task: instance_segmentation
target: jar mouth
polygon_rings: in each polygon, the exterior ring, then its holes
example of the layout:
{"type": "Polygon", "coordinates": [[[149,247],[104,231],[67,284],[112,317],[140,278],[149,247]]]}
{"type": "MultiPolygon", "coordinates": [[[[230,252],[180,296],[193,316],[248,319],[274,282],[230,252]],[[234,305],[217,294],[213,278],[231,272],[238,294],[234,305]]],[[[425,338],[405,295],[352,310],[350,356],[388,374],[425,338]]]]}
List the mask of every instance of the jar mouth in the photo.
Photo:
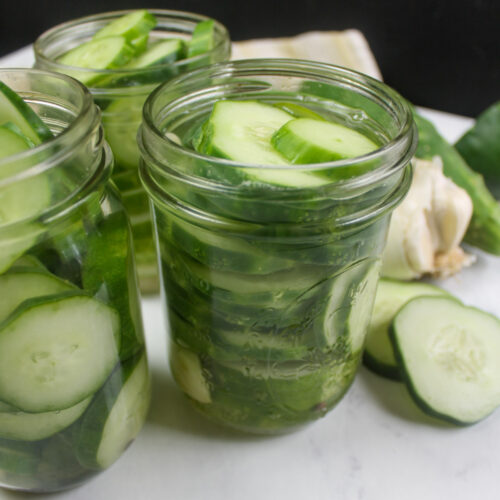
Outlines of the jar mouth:
{"type": "MultiPolygon", "coordinates": [[[[81,43],[90,39],[95,32],[109,22],[117,18],[135,11],[137,9],[128,9],[103,13],[79,18],[60,24],[48,30],[38,37],[33,46],[36,61],[42,63],[43,67],[58,72],[68,73],[78,71],[79,73],[105,76],[128,75],[146,75],[151,72],[151,68],[140,68],[126,69],[122,68],[110,69],[101,69],[83,68],[61,64],[56,59],[73,46],[61,42],[61,36],[66,41],[77,41],[81,43]]],[[[158,9],[147,9],[158,19],[158,24],[151,32],[156,33],[160,27],[173,35],[186,37],[191,35],[197,23],[213,18],[198,14],[182,11],[158,9]]],[[[227,29],[219,22],[214,19],[216,38],[214,47],[210,50],[198,55],[173,62],[154,65],[154,70],[159,72],[163,69],[188,67],[224,50],[229,43],[229,34],[227,29]]],[[[119,88],[125,93],[130,94],[138,93],[139,88],[143,94],[145,87],[155,88],[156,84],[119,88]]],[[[90,87],[93,95],[107,95],[112,88],[90,87]]]]}
{"type": "MultiPolygon", "coordinates": [[[[181,155],[195,161],[208,161],[212,164],[226,168],[253,169],[269,168],[273,170],[286,172],[291,171],[313,172],[317,170],[333,169],[352,166],[364,162],[376,162],[382,165],[356,177],[331,182],[337,186],[354,189],[380,181],[407,165],[416,147],[416,130],[414,125],[410,106],[398,93],[380,81],[358,72],[342,67],[324,63],[291,59],[250,59],[216,64],[180,75],[156,88],[144,104],[142,129],[139,135],[139,143],[143,153],[153,159],[154,153],[150,154],[144,143],[144,136],[151,134],[161,143],[167,158],[169,150],[174,157],[181,155]],[[169,128],[174,116],[185,114],[199,101],[207,101],[213,105],[217,99],[227,98],[225,83],[231,80],[238,81],[237,86],[251,88],[252,99],[259,99],[259,92],[264,98],[269,88],[265,83],[265,78],[287,77],[300,78],[326,85],[342,81],[342,85],[355,89],[363,93],[367,99],[375,99],[382,105],[397,124],[396,129],[384,144],[377,149],[362,156],[347,159],[318,163],[268,166],[264,165],[237,161],[205,155],[179,144],[168,132],[173,132],[169,128]],[[398,161],[386,161],[395,157],[398,161]],[[204,82],[209,82],[209,86],[204,86],[204,82]],[[258,77],[262,77],[263,81],[259,82],[258,77]]],[[[199,183],[213,183],[200,178],[199,183]]],[[[224,189],[231,189],[229,185],[224,189]]]]}
{"type": "Polygon", "coordinates": [[[67,146],[84,140],[93,132],[93,127],[89,130],[89,126],[82,126],[93,119],[98,121],[99,115],[91,95],[85,86],[76,80],[66,75],[35,69],[0,69],[0,80],[4,81],[8,86],[14,86],[13,90],[24,99],[34,103],[41,103],[56,107],[63,107],[71,111],[73,118],[57,135],[25,151],[0,159],[0,173],[7,170],[6,165],[23,163],[27,167],[21,169],[17,174],[6,176],[0,176],[0,187],[37,175],[53,167],[71,152],[67,146]],[[64,83],[68,87],[76,101],[71,101],[71,108],[69,108],[70,101],[58,96],[47,94],[33,88],[20,89],[14,87],[15,82],[21,80],[26,77],[32,80],[44,80],[46,84],[64,83]],[[44,166],[40,167],[40,158],[44,158],[44,166]]]}

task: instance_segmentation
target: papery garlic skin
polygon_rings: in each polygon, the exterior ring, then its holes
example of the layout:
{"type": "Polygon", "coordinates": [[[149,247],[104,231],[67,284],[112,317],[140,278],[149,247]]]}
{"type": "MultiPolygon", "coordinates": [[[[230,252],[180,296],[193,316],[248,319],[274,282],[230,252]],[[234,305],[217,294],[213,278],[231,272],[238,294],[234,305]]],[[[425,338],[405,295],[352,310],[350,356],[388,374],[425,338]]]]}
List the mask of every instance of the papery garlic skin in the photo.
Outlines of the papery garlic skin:
{"type": "Polygon", "coordinates": [[[467,192],[453,183],[450,179],[444,176],[441,157],[434,157],[431,161],[414,159],[414,175],[408,195],[393,213],[389,230],[388,239],[382,262],[382,276],[396,279],[409,280],[418,278],[425,274],[432,274],[438,276],[447,276],[470,264],[472,260],[459,246],[464,236],[472,215],[473,205],[467,192]]]}

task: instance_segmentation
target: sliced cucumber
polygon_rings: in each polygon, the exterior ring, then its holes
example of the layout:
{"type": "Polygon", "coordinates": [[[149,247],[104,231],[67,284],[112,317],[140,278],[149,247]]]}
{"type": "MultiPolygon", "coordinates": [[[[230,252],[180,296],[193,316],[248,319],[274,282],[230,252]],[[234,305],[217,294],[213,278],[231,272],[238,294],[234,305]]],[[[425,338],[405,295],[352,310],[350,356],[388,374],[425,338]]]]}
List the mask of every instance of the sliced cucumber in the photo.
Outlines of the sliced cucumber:
{"type": "Polygon", "coordinates": [[[146,10],[136,10],[120,17],[110,22],[94,34],[93,39],[100,39],[112,36],[123,36],[127,41],[132,41],[146,35],[156,26],[157,22],[156,17],[146,10]]]}
{"type": "Polygon", "coordinates": [[[380,279],[375,296],[373,311],[367,334],[363,361],[366,366],[376,373],[396,380],[400,379],[400,372],[389,337],[389,328],[399,309],[410,300],[418,296],[429,295],[447,295],[446,291],[436,286],[430,284],[417,282],[402,282],[386,279],[380,279]]]}
{"type": "MultiPolygon", "coordinates": [[[[108,36],[103,38],[93,39],[78,46],[70,50],[58,58],[58,63],[76,68],[84,68],[96,70],[109,69],[115,69],[128,63],[135,53],[134,47],[122,36],[108,36]]],[[[86,85],[93,85],[103,76],[91,71],[79,71],[75,69],[65,71],[71,76],[79,80],[86,85]]]]}
{"type": "Polygon", "coordinates": [[[0,295],[2,299],[0,302],[0,324],[25,300],[46,295],[51,295],[75,289],[73,285],[50,274],[45,271],[31,270],[15,270],[0,276],[0,295]]]}
{"type": "Polygon", "coordinates": [[[123,69],[135,69],[151,67],[155,65],[171,63],[182,58],[185,52],[185,47],[184,42],[180,39],[166,39],[164,40],[160,40],[150,45],[144,53],[130,61],[123,69]]]}
{"type": "Polygon", "coordinates": [[[0,126],[0,159],[7,158],[11,156],[27,150],[31,148],[33,143],[28,139],[15,131],[8,125],[12,122],[8,122],[0,126]]]}
{"type": "Polygon", "coordinates": [[[293,118],[291,115],[275,107],[255,101],[236,101],[222,100],[215,103],[209,119],[204,127],[204,136],[199,146],[199,151],[208,155],[229,159],[235,161],[265,166],[280,165],[288,165],[288,161],[271,147],[270,139],[274,132],[293,118]]]}
{"type": "Polygon", "coordinates": [[[81,464],[91,468],[105,469],[115,462],[139,432],[145,420],[149,406],[150,396],[150,380],[146,356],[143,352],[142,355],[132,359],[116,369],[101,390],[95,397],[84,416],[77,434],[77,455],[81,464]]]}
{"type": "Polygon", "coordinates": [[[500,371],[498,361],[500,357],[500,322],[498,318],[472,307],[466,307],[454,298],[433,296],[415,298],[402,307],[393,321],[391,333],[391,340],[406,383],[417,404],[427,413],[459,425],[466,425],[474,423],[486,417],[500,404],[500,371]]]}
{"type": "Polygon", "coordinates": [[[198,356],[192,352],[172,342],[170,345],[170,365],[173,377],[183,391],[191,398],[201,403],[211,403],[211,398],[209,384],[205,378],[200,360],[198,356]]]}
{"type": "Polygon", "coordinates": [[[102,115],[102,119],[105,131],[106,138],[113,152],[115,160],[115,173],[128,169],[132,169],[137,170],[139,162],[140,156],[136,140],[137,130],[141,122],[142,116],[142,109],[146,96],[134,96],[115,100],[106,108],[102,115]]]}
{"type": "Polygon", "coordinates": [[[283,110],[291,115],[295,118],[308,118],[316,120],[325,120],[325,118],[319,114],[312,110],[302,105],[298,104],[294,102],[280,102],[272,104],[276,107],[283,110]]]}
{"type": "Polygon", "coordinates": [[[298,118],[289,121],[273,134],[271,142],[275,149],[292,163],[297,164],[320,163],[362,156],[377,149],[377,145],[365,136],[357,131],[340,124],[327,121],[308,118],[298,118]]]}
{"type": "Polygon", "coordinates": [[[354,353],[359,353],[364,345],[372,312],[380,269],[380,262],[370,263],[364,277],[358,282],[357,286],[353,289],[351,307],[347,322],[347,326],[351,351],[354,353]]]}
{"type": "Polygon", "coordinates": [[[125,360],[138,352],[144,345],[141,314],[138,304],[137,287],[130,235],[127,229],[127,219],[124,211],[118,211],[108,217],[100,223],[93,234],[88,237],[87,250],[82,266],[82,280],[83,288],[95,297],[112,306],[117,310],[121,320],[120,339],[120,359],[125,360]]]}
{"type": "Polygon", "coordinates": [[[43,225],[33,223],[18,227],[14,227],[15,231],[6,231],[5,233],[0,241],[0,274],[8,270],[13,263],[19,258],[30,248],[35,244],[37,240],[44,231],[43,225]]]}
{"type": "Polygon", "coordinates": [[[35,441],[47,438],[66,428],[78,419],[86,409],[93,397],[89,397],[74,406],[66,409],[39,413],[31,413],[23,412],[13,407],[8,408],[0,405],[0,438],[25,441],[35,441]]]}
{"type": "Polygon", "coordinates": [[[0,325],[0,399],[24,411],[31,412],[44,412],[68,408],[75,405],[95,392],[103,383],[118,360],[117,338],[119,331],[119,317],[115,311],[94,299],[77,292],[67,292],[62,294],[25,301],[9,318],[0,325]]]}
{"type": "Polygon", "coordinates": [[[215,27],[213,19],[208,19],[198,23],[195,27],[193,31],[192,37],[188,44],[188,48],[187,57],[193,57],[202,54],[211,50],[214,48],[215,40],[215,27]]]}
{"type": "Polygon", "coordinates": [[[171,241],[194,259],[206,265],[212,270],[220,270],[254,274],[265,274],[290,268],[293,262],[265,252],[248,242],[249,237],[227,234],[217,228],[208,229],[177,219],[169,222],[171,241]]]}
{"type": "Polygon", "coordinates": [[[273,148],[271,144],[271,138],[276,131],[294,117],[274,106],[255,101],[235,101],[223,100],[216,103],[208,120],[203,127],[203,137],[197,141],[198,152],[247,164],[260,165],[269,168],[234,168],[218,171],[216,175],[231,176],[231,181],[239,177],[240,181],[249,180],[260,183],[277,185],[287,187],[315,187],[325,184],[326,180],[317,175],[299,170],[272,168],[291,164],[288,160],[273,148]]]}
{"type": "MultiPolygon", "coordinates": [[[[4,83],[0,81],[0,126],[10,121],[17,126],[23,134],[31,140],[36,145],[52,138],[53,134],[33,109],[15,92],[4,83]]],[[[3,146],[0,150],[0,157],[8,156],[2,152],[3,146]]]]}

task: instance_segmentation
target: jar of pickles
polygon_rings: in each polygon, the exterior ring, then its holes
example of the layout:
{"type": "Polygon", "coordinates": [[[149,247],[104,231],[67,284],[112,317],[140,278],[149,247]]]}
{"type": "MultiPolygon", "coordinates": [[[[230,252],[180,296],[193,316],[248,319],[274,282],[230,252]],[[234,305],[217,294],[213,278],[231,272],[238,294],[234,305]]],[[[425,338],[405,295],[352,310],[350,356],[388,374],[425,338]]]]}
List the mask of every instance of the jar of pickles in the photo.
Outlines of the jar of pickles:
{"type": "Polygon", "coordinates": [[[220,23],[201,15],[177,11],[161,10],[136,10],[104,13],[74,20],[57,26],[42,34],[34,44],[36,67],[68,74],[78,79],[88,87],[101,110],[106,139],[113,152],[115,163],[112,177],[122,196],[123,202],[130,217],[141,292],[150,293],[158,292],[159,287],[156,255],[147,196],[143,189],[138,176],[139,153],[136,142],[136,136],[142,115],[142,107],[146,98],[156,86],[187,70],[228,59],[230,52],[229,32],[220,23]]]}
{"type": "Polygon", "coordinates": [[[408,191],[411,175],[410,160],[417,142],[410,109],[403,99],[383,83],[343,68],[313,62],[263,59],[221,64],[188,73],[158,88],[145,103],[144,120],[138,137],[143,161],[140,174],[153,204],[171,338],[170,358],[173,377],[198,410],[213,420],[241,430],[260,433],[286,432],[324,415],[339,402],[353,380],[360,360],[377,284],[380,259],[392,210],[408,191]]]}
{"type": "Polygon", "coordinates": [[[0,486],[27,491],[45,492],[71,487],[84,481],[110,466],[136,436],[144,423],[149,402],[150,386],[130,230],[127,216],[114,186],[108,182],[111,174],[112,156],[104,138],[98,109],[84,86],[69,77],[36,70],[6,70],[0,72],[0,486]]]}

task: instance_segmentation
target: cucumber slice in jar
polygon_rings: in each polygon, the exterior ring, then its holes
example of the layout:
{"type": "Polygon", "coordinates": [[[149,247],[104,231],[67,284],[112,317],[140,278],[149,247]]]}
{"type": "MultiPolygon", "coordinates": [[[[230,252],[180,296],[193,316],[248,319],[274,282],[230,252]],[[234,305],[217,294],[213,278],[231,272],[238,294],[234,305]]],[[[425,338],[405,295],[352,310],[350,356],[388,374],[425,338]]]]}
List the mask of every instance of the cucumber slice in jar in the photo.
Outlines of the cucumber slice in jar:
{"type": "Polygon", "coordinates": [[[118,359],[119,317],[115,311],[94,299],[79,292],[66,292],[61,294],[27,300],[0,325],[0,400],[27,412],[44,412],[64,409],[73,406],[97,391],[107,378],[118,359]]]}
{"type": "Polygon", "coordinates": [[[85,414],[77,431],[77,456],[81,464],[91,468],[104,469],[115,462],[139,432],[146,417],[149,406],[150,388],[150,380],[147,365],[146,355],[143,354],[116,368],[109,379],[95,397],[85,414]]]}
{"type": "Polygon", "coordinates": [[[115,173],[119,173],[130,168],[136,170],[139,164],[140,155],[136,140],[137,130],[141,122],[142,116],[142,109],[146,96],[136,96],[115,100],[103,111],[102,118],[106,138],[113,152],[115,160],[115,173]]]}
{"type": "Polygon", "coordinates": [[[210,387],[204,375],[200,359],[197,355],[171,341],[170,346],[170,364],[172,375],[179,386],[190,398],[201,403],[211,403],[210,387]]]}
{"type": "Polygon", "coordinates": [[[86,409],[93,398],[89,397],[67,409],[36,413],[31,413],[23,412],[14,407],[8,407],[0,402],[0,438],[24,441],[37,441],[53,435],[68,427],[80,417],[86,409]]]}
{"type": "Polygon", "coordinates": [[[0,302],[0,324],[24,301],[32,298],[56,294],[70,290],[76,290],[73,285],[50,274],[46,271],[30,270],[15,270],[0,276],[0,295],[2,299],[0,302]]]}
{"type": "Polygon", "coordinates": [[[272,147],[270,140],[276,130],[293,118],[293,116],[273,106],[255,101],[235,101],[223,100],[216,103],[208,120],[203,127],[203,135],[197,142],[197,150],[201,153],[246,164],[261,165],[268,168],[234,168],[218,171],[218,175],[231,175],[231,181],[239,181],[250,180],[255,182],[290,187],[314,187],[325,184],[326,180],[322,179],[316,175],[290,169],[283,171],[271,167],[291,165],[289,161],[272,147]]]}
{"type": "MultiPolygon", "coordinates": [[[[273,134],[271,141],[273,147],[293,164],[304,164],[328,162],[362,156],[377,149],[377,145],[361,133],[355,130],[340,124],[327,121],[307,118],[298,118],[289,121],[273,134]]],[[[357,167],[352,167],[348,170],[342,169],[342,176],[348,177],[356,174],[357,167]]]]}
{"type": "Polygon", "coordinates": [[[449,295],[446,291],[436,286],[427,283],[413,282],[401,282],[382,278],[379,281],[375,296],[373,311],[368,329],[363,357],[364,364],[371,370],[380,375],[397,380],[401,378],[398,364],[395,358],[389,335],[390,326],[399,309],[410,300],[418,296],[441,295],[449,295]]]}
{"type": "Polygon", "coordinates": [[[120,337],[120,359],[125,360],[137,353],[144,345],[141,326],[142,322],[138,301],[132,251],[132,244],[129,233],[126,229],[127,223],[125,212],[121,211],[109,216],[98,225],[95,232],[88,237],[87,250],[82,265],[82,281],[84,289],[103,302],[112,305],[119,314],[121,320],[120,337]]]}
{"type": "Polygon", "coordinates": [[[13,231],[6,231],[3,237],[0,241],[0,275],[6,271],[29,249],[34,245],[39,237],[44,231],[43,225],[33,223],[22,226],[21,228],[15,226],[13,231]]]}
{"type": "MultiPolygon", "coordinates": [[[[36,145],[53,138],[53,134],[33,109],[15,92],[4,83],[0,81],[0,125],[10,122],[16,125],[25,136],[36,145]]],[[[3,152],[3,146],[0,150],[0,157],[9,156],[3,152]]]]}
{"type": "Polygon", "coordinates": [[[94,34],[93,38],[94,40],[112,36],[123,36],[126,40],[131,41],[138,39],[147,34],[156,26],[157,22],[156,17],[146,10],[136,10],[120,17],[110,22],[94,34]]]}
{"type": "Polygon", "coordinates": [[[12,122],[8,122],[5,124],[0,126],[0,160],[27,150],[31,148],[33,143],[29,139],[18,133],[9,126],[12,122]]]}
{"type": "Polygon", "coordinates": [[[215,28],[213,19],[208,19],[198,23],[194,28],[191,40],[188,43],[188,48],[187,57],[193,57],[202,54],[211,50],[214,48],[215,40],[215,28]]]}
{"type": "Polygon", "coordinates": [[[176,61],[184,56],[185,50],[184,42],[180,39],[166,39],[157,41],[149,46],[143,54],[135,58],[122,68],[125,69],[137,69],[150,67],[155,65],[171,63],[176,61]]]}
{"type": "Polygon", "coordinates": [[[459,425],[467,425],[472,424],[486,417],[500,405],[500,371],[497,363],[500,358],[500,320],[492,315],[471,307],[467,307],[454,298],[434,296],[416,297],[402,307],[394,319],[390,335],[396,357],[401,368],[403,377],[414,400],[423,411],[431,415],[459,425]]]}
{"type": "MultiPolygon", "coordinates": [[[[57,61],[61,64],[77,68],[83,68],[96,70],[111,69],[115,69],[127,64],[134,55],[135,51],[133,46],[122,36],[107,36],[107,37],[90,40],[79,45],[60,56],[57,61]]],[[[91,71],[79,71],[76,69],[68,69],[64,72],[79,80],[84,84],[88,86],[95,84],[103,76],[91,71]]]]}

